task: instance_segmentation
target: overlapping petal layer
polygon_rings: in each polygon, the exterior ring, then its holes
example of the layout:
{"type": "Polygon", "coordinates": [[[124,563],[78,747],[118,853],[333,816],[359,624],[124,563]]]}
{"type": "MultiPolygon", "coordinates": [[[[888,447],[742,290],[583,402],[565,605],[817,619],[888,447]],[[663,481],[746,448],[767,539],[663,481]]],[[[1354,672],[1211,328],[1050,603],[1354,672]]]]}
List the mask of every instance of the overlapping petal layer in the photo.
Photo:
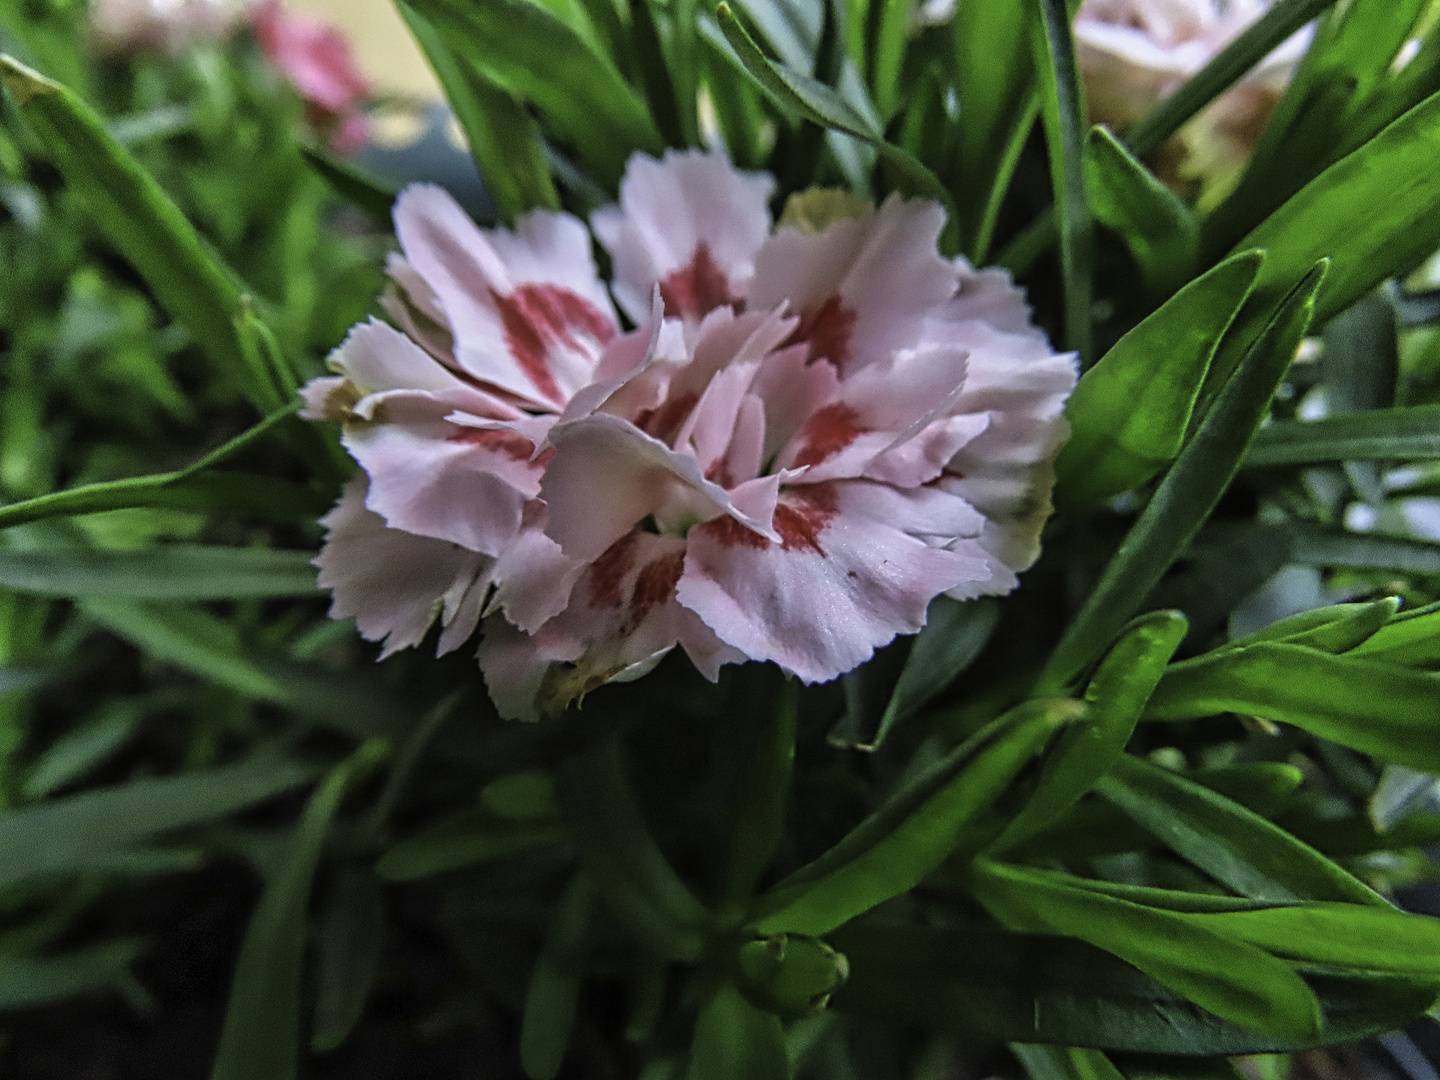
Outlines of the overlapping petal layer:
{"type": "Polygon", "coordinates": [[[710,679],[725,662],[769,660],[806,681],[826,681],[862,662],[897,634],[919,631],[934,597],[1008,592],[1038,553],[1039,528],[1049,512],[1050,464],[1066,434],[1061,409],[1076,379],[1073,357],[1053,354],[1007,277],[939,257],[940,207],[896,197],[812,232],[770,225],[770,178],[737,172],[722,156],[692,153],[633,159],[617,206],[599,212],[591,225],[616,266],[615,297],[638,328],[623,332],[595,270],[584,225],[564,214],[532,213],[512,231],[480,231],[439,188],[409,188],[395,209],[402,254],[392,261],[388,309],[405,333],[374,322],[358,327],[330,360],[337,375],[306,388],[307,416],[342,421],[346,446],[366,472],[327,521],[331,531],[319,562],[336,607],[390,650],[417,643],[438,616],[446,649],[484,620],[480,662],[502,714],[532,718],[556,711],[603,682],[637,676],[678,644],[710,679]]]}

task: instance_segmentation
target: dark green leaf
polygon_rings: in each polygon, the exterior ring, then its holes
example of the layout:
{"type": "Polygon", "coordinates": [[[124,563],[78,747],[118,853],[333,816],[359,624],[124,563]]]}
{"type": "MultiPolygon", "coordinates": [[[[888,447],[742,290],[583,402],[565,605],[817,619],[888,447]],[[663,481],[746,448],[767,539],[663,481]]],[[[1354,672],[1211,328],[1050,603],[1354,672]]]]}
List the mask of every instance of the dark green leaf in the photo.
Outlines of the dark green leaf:
{"type": "Polygon", "coordinates": [[[1189,1057],[1283,1052],[1351,1040],[1398,1029],[1430,1008],[1440,990],[1440,981],[1400,976],[1334,972],[1300,972],[1321,1003],[1325,1033],[1319,1038],[1288,1040],[1262,1035],[1208,1013],[1123,961],[1076,939],[1020,935],[975,925],[935,928],[886,924],[867,918],[838,931],[830,940],[850,958],[850,980],[834,997],[832,1008],[874,1020],[941,1031],[968,1042],[1021,1041],[1189,1057]]]}
{"type": "Polygon", "coordinates": [[[316,999],[310,1046],[314,1052],[328,1052],[343,1044],[363,1013],[386,941],[386,915],[383,885],[369,867],[350,865],[338,869],[332,878],[319,926],[316,973],[316,999]]]}
{"type": "Polygon", "coordinates": [[[1085,182],[1085,135],[1087,124],[1066,0],[1030,0],[1033,23],[1034,66],[1039,75],[1041,115],[1045,129],[1058,216],[1065,301],[1065,339],[1067,347],[1081,354],[1082,364],[1089,364],[1092,340],[1091,313],[1093,286],[1093,229],[1085,182]]]}
{"type": "Polygon", "coordinates": [[[444,37],[409,4],[402,1],[396,6],[428,59],[461,126],[488,192],[506,225],[533,208],[559,209],[559,203],[537,126],[521,102],[485,74],[471,59],[461,59],[446,43],[444,37]]]}
{"type": "Polygon", "coordinates": [[[76,866],[87,866],[98,858],[172,831],[213,821],[303,784],[314,775],[313,770],[291,760],[258,758],[244,763],[213,770],[156,779],[144,779],[105,789],[93,790],[0,817],[0,889],[40,875],[66,873],[76,866]]]}
{"type": "Polygon", "coordinates": [[[1311,320],[1316,293],[1324,277],[1324,264],[1313,268],[1283,302],[1257,338],[1148,504],[1052,655],[1041,681],[1042,690],[1053,691],[1072,681],[1109,644],[1210,515],[1235,474],[1311,320]]]}
{"type": "Polygon", "coordinates": [[[999,606],[985,599],[960,602],[941,596],[932,601],[928,610],[925,628],[916,636],[873,738],[866,748],[872,749],[880,746],[895,725],[917,712],[973,664],[990,639],[999,620],[999,606]]]}
{"type": "Polygon", "coordinates": [[[512,855],[538,847],[550,846],[563,842],[568,834],[564,826],[551,822],[517,822],[496,818],[489,810],[470,810],[447,818],[392,846],[377,863],[376,870],[380,877],[392,881],[409,881],[512,855]]]}
{"type": "Polygon", "coordinates": [[[950,193],[928,168],[903,149],[885,141],[883,131],[836,90],[784,64],[779,64],[768,59],[741,25],[727,4],[722,2],[717,9],[716,18],[726,38],[750,73],[779,105],[824,128],[842,133],[871,144],[894,169],[901,189],[909,195],[940,201],[946,205],[952,226],[955,219],[950,193]]]}
{"type": "Polygon", "coordinates": [[[585,952],[595,900],[595,887],[589,876],[582,871],[576,875],[554,909],[547,938],[534,967],[526,1000],[520,1035],[520,1059],[527,1076],[534,1080],[553,1080],[562,1065],[573,1025],[584,970],[585,952]]]}
{"type": "Polygon", "coordinates": [[[1329,900],[1386,907],[1385,901],[1359,880],[1277,826],[1232,801],[1173,772],[1126,755],[1115,761],[1113,770],[1096,785],[1100,794],[1188,861],[1245,897],[1272,901],[1329,900]]]}
{"type": "Polygon", "coordinates": [[[1263,256],[1251,251],[1228,260],[1192,282],[1122,338],[1081,380],[1066,409],[1073,433],[1057,461],[1057,498],[1073,506],[1097,502],[1148,481],[1178,455],[1212,356],[1254,284],[1263,256]]]}
{"type": "Polygon", "coordinates": [[[901,790],[831,850],[762,896],[753,924],[757,933],[768,935],[784,932],[821,936],[875,906],[914,887],[954,851],[962,826],[999,797],[1060,727],[1080,717],[1084,707],[1071,699],[1050,699],[1027,703],[947,756],[901,790]]]}
{"type": "Polygon", "coordinates": [[[288,842],[278,870],[265,889],[248,926],[235,971],[216,1058],[211,1074],[212,1080],[293,1080],[299,1069],[302,972],[308,934],[307,911],[312,884],[329,828],[348,787],[388,752],[382,742],[364,744],[350,759],[333,769],[311,797],[288,842]]]}
{"type": "Polygon", "coordinates": [[[44,550],[0,549],[0,587],[31,594],[63,598],[108,597],[153,601],[185,601],[317,595],[311,552],[253,548],[233,548],[175,544],[134,551],[53,548],[44,550]]]}
{"type": "Polygon", "coordinates": [[[409,0],[409,6],[432,25],[455,57],[522,100],[535,103],[559,139],[574,145],[585,164],[612,191],[631,153],[638,150],[658,155],[663,142],[640,96],[630,86],[596,43],[536,0],[487,0],[482,5],[463,0],[409,0]]]}
{"type": "Polygon", "coordinates": [[[1039,102],[1034,82],[1028,11],[1022,3],[960,3],[952,21],[955,49],[955,89],[958,100],[965,102],[965,122],[958,125],[954,191],[961,210],[964,250],[977,265],[986,264],[1000,208],[1019,159],[1020,152],[1038,114],[1039,102]]]}
{"type": "Polygon", "coordinates": [[[248,369],[233,323],[241,312],[241,295],[223,269],[218,267],[188,220],[130,154],[112,139],[94,111],[69,90],[7,57],[0,57],[0,78],[70,185],[122,255],[138,270],[161,303],[219,365],[221,376],[244,390],[265,413],[290,403],[277,400],[266,373],[248,369]]]}
{"type": "Polygon", "coordinates": [[[1008,928],[1034,933],[1058,933],[1080,938],[1116,955],[1225,1020],[1286,1040],[1305,1041],[1319,1038],[1322,1020],[1315,995],[1290,966],[1255,947],[1192,924],[1186,916],[1139,905],[1067,884],[1067,876],[1037,869],[1021,868],[976,860],[972,886],[979,901],[1008,928]]]}
{"type": "Polygon", "coordinates": [[[1086,143],[1086,187],[1090,207],[1096,219],[1121,235],[1139,267],[1149,295],[1157,299],[1168,296],[1192,277],[1199,253],[1199,226],[1192,211],[1173,191],[1155,177],[1106,128],[1092,127],[1086,143]]]}
{"type": "Polygon", "coordinates": [[[1273,423],[1262,429],[1245,461],[1246,467],[1302,465],[1339,461],[1377,461],[1440,458],[1440,405],[1421,405],[1412,407],[1369,411],[1311,421],[1293,420],[1273,423]]]}
{"type": "Polygon", "coordinates": [[[1382,759],[1432,772],[1440,772],[1440,740],[1434,736],[1440,724],[1440,674],[1417,672],[1365,657],[1335,656],[1298,645],[1263,642],[1241,649],[1209,655],[1172,666],[1146,709],[1146,720],[1182,720],[1232,711],[1296,725],[1319,736],[1382,759]]]}
{"type": "Polygon", "coordinates": [[[108,942],[67,953],[45,956],[0,956],[0,1009],[25,1009],[48,1005],[81,995],[114,989],[132,981],[130,967],[145,949],[144,942],[131,939],[108,942]]]}
{"type": "Polygon", "coordinates": [[[726,983],[715,987],[701,1007],[691,1048],[687,1080],[788,1080],[792,1075],[780,1019],[772,1013],[761,1011],[747,1001],[734,986],[726,983]]]}
{"type": "Polygon", "coordinates": [[[339,158],[318,147],[302,145],[300,149],[307,164],[320,175],[337,195],[363,212],[376,226],[387,231],[393,229],[392,210],[398,191],[386,182],[369,174],[351,162],[339,158]]]}
{"type": "Polygon", "coordinates": [[[751,767],[746,774],[746,784],[731,846],[726,899],[737,906],[748,902],[783,838],[794,761],[798,700],[798,683],[788,678],[772,709],[773,717],[760,728],[751,767]]]}
{"type": "Polygon", "coordinates": [[[1048,755],[1035,793],[996,841],[992,851],[1013,847],[1055,821],[1109,771],[1122,755],[1144,707],[1186,633],[1188,622],[1176,612],[1158,612],[1141,618],[1118,641],[1099,666],[1085,693],[1086,715],[1062,733],[1053,752],[1048,755]]]}

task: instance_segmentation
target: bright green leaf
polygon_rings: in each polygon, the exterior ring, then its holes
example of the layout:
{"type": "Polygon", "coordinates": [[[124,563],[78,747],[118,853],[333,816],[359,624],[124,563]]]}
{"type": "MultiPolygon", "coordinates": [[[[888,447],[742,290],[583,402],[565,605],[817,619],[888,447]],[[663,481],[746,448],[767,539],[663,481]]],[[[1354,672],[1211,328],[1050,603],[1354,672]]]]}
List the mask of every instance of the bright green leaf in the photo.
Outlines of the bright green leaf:
{"type": "Polygon", "coordinates": [[[789,1080],[792,1073],[779,1017],[751,1006],[733,985],[726,983],[714,988],[701,1007],[691,1048],[687,1080],[789,1080]]]}

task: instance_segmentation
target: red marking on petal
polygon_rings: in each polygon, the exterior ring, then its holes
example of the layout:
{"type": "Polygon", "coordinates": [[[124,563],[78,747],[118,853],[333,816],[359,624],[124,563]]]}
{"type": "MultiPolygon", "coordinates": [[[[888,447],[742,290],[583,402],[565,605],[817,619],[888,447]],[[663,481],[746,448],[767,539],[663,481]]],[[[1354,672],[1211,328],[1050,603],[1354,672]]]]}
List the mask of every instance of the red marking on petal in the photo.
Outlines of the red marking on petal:
{"type": "Polygon", "coordinates": [[[465,427],[448,438],[450,442],[462,443],[481,447],[500,453],[516,461],[528,461],[534,452],[534,445],[531,440],[515,431],[502,429],[482,429],[465,427]]]}
{"type": "Polygon", "coordinates": [[[810,347],[809,362],[827,358],[837,369],[842,370],[850,358],[850,343],[857,316],[856,312],[844,306],[839,294],[828,297],[818,308],[803,313],[799,324],[783,346],[807,343],[810,347]]]}
{"type": "Polygon", "coordinates": [[[653,609],[669,602],[673,597],[684,567],[684,551],[678,551],[652,562],[642,568],[637,576],[630,603],[630,614],[621,633],[630,633],[639,626],[653,609]]]}
{"type": "Polygon", "coordinates": [[[635,549],[639,541],[638,533],[631,531],[616,541],[600,555],[590,567],[589,596],[591,607],[619,607],[623,601],[623,582],[634,562],[635,549]]]}
{"type": "Polygon", "coordinates": [[[758,550],[766,550],[770,545],[770,541],[729,515],[723,515],[705,523],[698,527],[709,532],[719,544],[725,547],[746,547],[758,550]]]}
{"type": "Polygon", "coordinates": [[[826,553],[819,544],[819,538],[836,514],[838,505],[833,489],[827,484],[815,484],[789,490],[775,509],[774,528],[781,538],[783,550],[807,549],[824,557],[826,553]]]}
{"type": "Polygon", "coordinates": [[[669,273],[659,285],[666,317],[699,319],[715,308],[736,303],[740,300],[731,293],[728,276],[715,262],[707,244],[702,241],[697,247],[688,264],[669,273]]]}
{"type": "Polygon", "coordinates": [[[838,401],[822,408],[812,415],[801,432],[805,441],[793,460],[793,467],[817,465],[849,446],[858,437],[862,430],[858,425],[858,414],[849,406],[838,401]]]}
{"type": "Polygon", "coordinates": [[[556,402],[565,400],[549,368],[548,355],[553,347],[563,344],[575,349],[585,349],[578,336],[585,335],[603,346],[615,335],[615,328],[609,319],[589,301],[568,289],[550,284],[530,283],[518,287],[506,296],[491,290],[491,297],[501,319],[508,348],[530,381],[541,394],[556,402]]]}
{"type": "Polygon", "coordinates": [[[698,401],[698,395],[693,391],[686,391],[667,401],[655,408],[643,410],[637,414],[633,422],[635,426],[660,441],[669,443],[679,431],[698,401]]]}

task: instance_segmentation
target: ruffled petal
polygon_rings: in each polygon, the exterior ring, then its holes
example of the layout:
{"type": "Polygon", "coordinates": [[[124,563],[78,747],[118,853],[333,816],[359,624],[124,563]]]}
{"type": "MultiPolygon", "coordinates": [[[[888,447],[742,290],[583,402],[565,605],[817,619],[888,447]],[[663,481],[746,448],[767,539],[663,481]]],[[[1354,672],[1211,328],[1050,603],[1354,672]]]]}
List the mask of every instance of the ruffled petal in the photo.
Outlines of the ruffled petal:
{"type": "Polygon", "coordinates": [[[929,601],[936,595],[973,580],[988,580],[992,570],[978,554],[935,546],[926,539],[931,534],[953,538],[959,529],[980,530],[983,521],[964,501],[935,491],[901,492],[883,485],[844,482],[787,491],[775,518],[783,541],[774,544],[721,518],[698,527],[690,533],[683,577],[676,588],[679,602],[696,613],[723,640],[753,660],[772,661],[807,682],[828,681],[859,664],[897,635],[922,629],[929,601]]]}
{"type": "Polygon", "coordinates": [[[418,536],[388,527],[382,518],[365,507],[367,482],[363,474],[350,481],[336,507],[321,522],[327,529],[326,541],[315,561],[320,586],[332,590],[331,618],[355,617],[360,633],[368,640],[384,642],[381,658],[420,642],[438,616],[449,624],[441,652],[473,634],[479,607],[464,605],[465,598],[490,564],[484,556],[444,541],[418,536]]]}
{"type": "Polygon", "coordinates": [[[786,301],[801,320],[792,340],[807,342],[812,359],[826,358],[844,375],[889,357],[895,350],[919,345],[921,320],[927,311],[955,294],[957,270],[938,255],[937,241],[944,224],[944,211],[937,203],[891,197],[879,209],[835,222],[817,234],[808,234],[782,226],[757,253],[748,300],[750,307],[768,310],[786,301]]]}
{"type": "Polygon", "coordinates": [[[713,309],[743,300],[754,266],[755,254],[770,232],[769,200],[775,185],[770,175],[737,171],[723,154],[694,151],[669,151],[661,161],[637,153],[630,159],[620,190],[620,205],[599,210],[590,220],[596,235],[611,255],[615,268],[614,292],[622,308],[637,324],[648,316],[652,291],[659,285],[667,316],[697,321],[713,309]]]}
{"type": "Polygon", "coordinates": [[[423,278],[446,315],[457,365],[472,375],[540,406],[558,410],[576,390],[588,383],[603,347],[618,329],[591,257],[588,234],[580,221],[564,214],[537,210],[520,221],[514,231],[481,232],[444,189],[422,184],[409,186],[397,200],[394,213],[397,234],[409,265],[423,278]]]}

